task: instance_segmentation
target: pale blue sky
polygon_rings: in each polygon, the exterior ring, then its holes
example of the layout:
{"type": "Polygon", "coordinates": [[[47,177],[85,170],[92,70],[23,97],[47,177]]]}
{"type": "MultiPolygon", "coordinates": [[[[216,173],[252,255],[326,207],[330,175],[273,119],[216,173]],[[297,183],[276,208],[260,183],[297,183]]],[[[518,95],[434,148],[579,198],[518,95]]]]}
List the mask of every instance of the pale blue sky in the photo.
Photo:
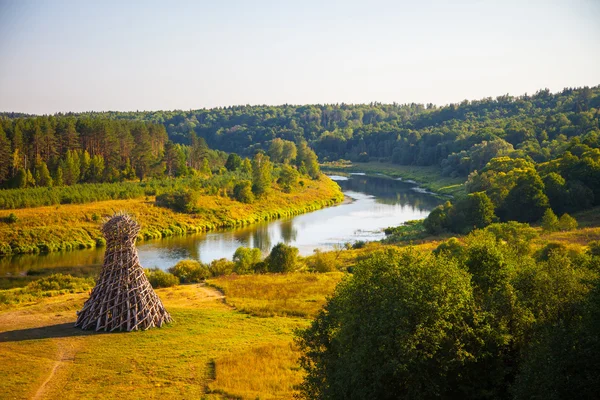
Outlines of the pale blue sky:
{"type": "Polygon", "coordinates": [[[232,1],[36,1],[0,0],[0,110],[50,114],[58,111],[191,109],[241,104],[411,102],[444,104],[508,93],[518,95],[547,87],[556,92],[566,86],[600,85],[600,0],[539,0],[370,1],[232,1]]]}

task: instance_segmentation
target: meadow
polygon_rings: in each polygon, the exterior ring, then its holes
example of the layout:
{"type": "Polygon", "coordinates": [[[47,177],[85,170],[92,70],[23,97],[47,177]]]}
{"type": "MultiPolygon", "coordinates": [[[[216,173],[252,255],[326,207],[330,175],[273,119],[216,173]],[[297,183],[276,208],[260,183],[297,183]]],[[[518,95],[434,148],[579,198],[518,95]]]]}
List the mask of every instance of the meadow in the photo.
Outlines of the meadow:
{"type": "Polygon", "coordinates": [[[143,398],[200,398],[289,399],[303,376],[297,364],[298,352],[292,341],[294,329],[308,326],[309,320],[297,315],[313,316],[343,274],[337,273],[320,275],[296,273],[284,275],[250,276],[243,279],[219,278],[210,281],[211,285],[226,288],[226,293],[231,293],[232,303],[244,308],[238,310],[221,291],[201,284],[183,285],[156,291],[175,321],[166,327],[141,332],[104,334],[84,331],[74,328],[75,314],[87,297],[87,292],[63,294],[40,298],[0,310],[0,336],[2,359],[0,372],[4,377],[3,392],[8,398],[21,399],[37,398],[52,399],[90,398],[97,397],[130,399],[143,398]],[[264,301],[275,293],[286,300],[271,307],[270,317],[256,315],[266,315],[253,300],[264,301]]]}

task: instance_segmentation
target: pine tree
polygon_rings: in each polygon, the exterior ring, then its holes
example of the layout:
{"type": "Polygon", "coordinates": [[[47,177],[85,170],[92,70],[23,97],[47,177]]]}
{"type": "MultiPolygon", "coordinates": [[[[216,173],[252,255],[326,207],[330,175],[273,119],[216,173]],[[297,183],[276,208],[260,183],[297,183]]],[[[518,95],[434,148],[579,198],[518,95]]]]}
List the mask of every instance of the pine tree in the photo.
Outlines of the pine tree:
{"type": "Polygon", "coordinates": [[[56,170],[54,181],[54,186],[59,186],[57,187],[63,186],[64,182],[63,181],[63,171],[61,166],[59,165],[56,170]]]}
{"type": "Polygon", "coordinates": [[[551,208],[547,208],[542,218],[542,226],[543,230],[550,232],[558,230],[559,225],[558,227],[559,222],[557,217],[551,208]]]}
{"type": "Polygon", "coordinates": [[[37,186],[44,187],[51,187],[53,182],[49,171],[46,163],[40,159],[36,162],[35,173],[35,181],[37,186]]]}
{"type": "Polygon", "coordinates": [[[11,144],[4,131],[0,123],[0,184],[3,184],[9,177],[10,170],[9,169],[12,163],[11,156],[11,144]]]}

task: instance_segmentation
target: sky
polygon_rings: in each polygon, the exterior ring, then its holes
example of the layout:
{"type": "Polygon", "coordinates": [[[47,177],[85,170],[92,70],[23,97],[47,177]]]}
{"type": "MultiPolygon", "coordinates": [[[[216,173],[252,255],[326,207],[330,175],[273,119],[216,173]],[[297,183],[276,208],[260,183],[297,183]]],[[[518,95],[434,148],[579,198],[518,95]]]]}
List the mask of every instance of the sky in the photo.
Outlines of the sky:
{"type": "Polygon", "coordinates": [[[519,95],[547,88],[554,92],[569,87],[600,85],[600,0],[453,0],[283,1],[243,0],[183,1],[58,1],[0,0],[0,110],[41,114],[60,112],[194,109],[246,104],[397,103],[433,103],[439,105],[506,94],[519,95]]]}

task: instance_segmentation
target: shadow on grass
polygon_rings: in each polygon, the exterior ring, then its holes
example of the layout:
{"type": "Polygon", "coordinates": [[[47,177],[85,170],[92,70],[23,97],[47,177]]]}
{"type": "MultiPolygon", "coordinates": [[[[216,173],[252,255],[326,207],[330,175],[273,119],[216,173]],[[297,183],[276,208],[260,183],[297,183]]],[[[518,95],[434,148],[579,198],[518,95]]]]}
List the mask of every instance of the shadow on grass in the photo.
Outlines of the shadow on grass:
{"type": "Polygon", "coordinates": [[[91,331],[85,331],[74,327],[74,322],[65,323],[41,327],[16,330],[3,332],[0,332],[0,343],[7,342],[17,342],[31,340],[55,338],[60,338],[80,336],[94,334],[97,332],[91,331]]]}

